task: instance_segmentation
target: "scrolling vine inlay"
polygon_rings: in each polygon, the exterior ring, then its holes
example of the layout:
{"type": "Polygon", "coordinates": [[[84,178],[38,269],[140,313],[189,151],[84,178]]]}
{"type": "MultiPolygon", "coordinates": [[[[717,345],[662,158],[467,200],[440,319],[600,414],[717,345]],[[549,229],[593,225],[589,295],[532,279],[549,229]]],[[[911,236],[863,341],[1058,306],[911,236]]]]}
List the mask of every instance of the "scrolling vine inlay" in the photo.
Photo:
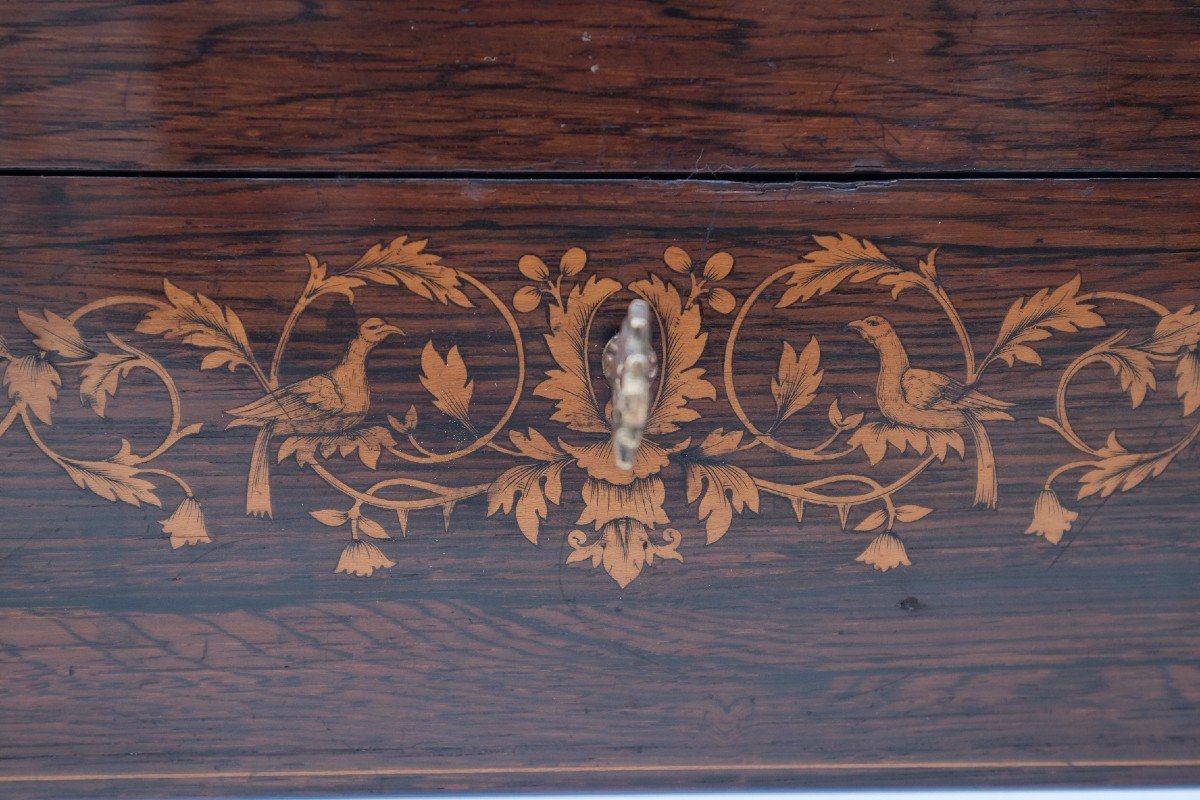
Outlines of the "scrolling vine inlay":
{"type": "Polygon", "coordinates": [[[1036,346],[1053,335],[1106,326],[1098,304],[1127,304],[1154,320],[1153,331],[1139,340],[1122,328],[1073,359],[1058,379],[1055,416],[1038,418],[1081,455],[1051,471],[1033,505],[1033,519],[1026,532],[1058,544],[1079,514],[1063,505],[1054,485],[1076,472],[1078,500],[1130,490],[1161,472],[1200,435],[1200,423],[1166,449],[1130,450],[1113,431],[1101,445],[1090,444],[1072,427],[1067,389],[1089,365],[1107,365],[1136,409],[1157,385],[1159,367],[1172,367],[1184,418],[1200,407],[1200,312],[1192,305],[1173,310],[1145,297],[1118,291],[1083,291],[1080,277],[1013,301],[987,354],[978,359],[970,332],[939,276],[934,249],[912,269],[901,266],[870,242],[841,234],[815,237],[817,250],[766,277],[741,301],[720,284],[733,271],[734,257],[721,251],[699,265],[677,246],[665,250],[666,278],[655,274],[628,284],[587,272],[587,253],[571,247],[552,268],[536,254],[522,257],[517,268],[528,281],[508,303],[472,274],[444,265],[419,242],[402,237],[373,247],[345,270],[331,273],[326,263],[308,255],[309,276],[263,368],[235,311],[164,280],[164,296],[118,295],[86,304],[64,317],[50,310],[17,312],[32,341],[16,351],[0,338],[10,407],[0,421],[0,437],[19,423],[35,446],[79,486],[108,500],[161,507],[161,481],[176,485],[184,497],[162,525],[174,548],[211,542],[202,508],[187,480],[153,462],[202,426],[185,423],[180,391],[165,365],[127,335],[104,331],[104,346],[81,334],[82,323],[118,306],[146,309],[134,333],[165,338],[205,351],[200,369],[224,368],[254,377],[262,397],[228,412],[228,426],[256,429],[247,483],[246,512],[259,517],[272,515],[270,466],[292,458],[346,498],[347,506],[311,511],[312,518],[349,536],[334,571],[362,576],[395,565],[378,543],[391,538],[378,513],[391,512],[403,533],[414,510],[441,508],[447,525],[459,501],[486,495],[486,514],[511,516],[526,539],[537,545],[570,477],[578,488],[584,509],[566,536],[569,563],[591,563],[624,587],[657,560],[679,560],[682,535],[663,508],[668,491],[682,491],[711,545],[727,534],[736,516],[759,511],[765,496],[790,503],[799,523],[809,507],[833,508],[842,528],[876,534],[857,560],[884,571],[911,563],[899,530],[933,511],[897,497],[933,464],[973,451],[976,506],[996,507],[997,467],[988,428],[1012,421],[1012,404],[983,383],[998,366],[1043,365],[1036,346]],[[485,302],[506,325],[514,347],[515,390],[499,420],[484,426],[471,411],[475,382],[458,346],[440,353],[431,340],[422,351],[420,381],[438,412],[463,429],[470,442],[450,452],[437,452],[417,438],[421,423],[416,407],[382,425],[364,425],[371,407],[369,354],[402,329],[379,317],[363,321],[338,362],[325,371],[282,387],[279,373],[297,324],[318,298],[335,294],[354,304],[356,292],[373,286],[408,292],[436,304],[471,309],[485,302]],[[776,413],[766,426],[754,423],[739,398],[734,358],[746,320],[769,289],[779,294],[775,310],[813,302],[829,293],[872,284],[888,289],[894,302],[907,290],[925,293],[953,326],[962,358],[962,379],[912,364],[902,336],[883,313],[845,321],[879,354],[873,408],[846,414],[835,398],[824,411],[830,432],[810,447],[783,441],[788,420],[813,405],[824,378],[820,341],[779,341],[778,367],[769,385],[776,413]],[[596,313],[624,292],[648,301],[657,319],[661,369],[642,446],[632,470],[617,469],[610,441],[609,408],[598,391],[590,341],[596,313]],[[80,400],[100,417],[128,374],[143,369],[160,381],[171,403],[167,430],[157,446],[141,454],[125,439],[110,458],[67,456],[47,443],[39,429],[50,424],[66,370],[77,370],[80,400]],[[706,427],[692,401],[717,399],[718,387],[697,364],[708,343],[704,314],[734,315],[724,350],[722,389],[740,428],[706,427]],[[554,363],[531,391],[555,405],[548,429],[509,427],[525,392],[525,332],[539,333],[554,363]],[[743,452],[767,447],[799,466],[856,459],[861,466],[789,484],[769,479],[738,463],[743,452]],[[358,489],[335,472],[331,461],[356,458],[373,471],[386,458],[409,470],[441,470],[441,484],[399,473],[358,489]],[[485,449],[501,454],[513,463],[483,484],[452,485],[453,463],[485,449]],[[891,453],[916,458],[901,474],[885,481],[870,474],[891,453]],[[682,485],[667,481],[671,466],[681,468],[682,485]]]}

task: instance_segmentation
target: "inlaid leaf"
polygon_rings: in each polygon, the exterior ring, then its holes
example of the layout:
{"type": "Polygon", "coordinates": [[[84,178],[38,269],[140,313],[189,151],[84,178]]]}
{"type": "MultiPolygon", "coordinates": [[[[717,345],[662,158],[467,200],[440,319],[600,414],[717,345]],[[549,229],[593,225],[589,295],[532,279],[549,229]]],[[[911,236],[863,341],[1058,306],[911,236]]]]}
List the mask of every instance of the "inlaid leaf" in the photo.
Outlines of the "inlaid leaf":
{"type": "Polygon", "coordinates": [[[794,265],[796,269],[787,281],[788,287],[775,307],[785,308],[799,301],[807,301],[815,296],[827,294],[845,282],[860,283],[876,279],[882,276],[904,271],[868,240],[860,240],[843,233],[833,236],[813,236],[820,249],[804,255],[804,262],[794,265]]]}
{"type": "Polygon", "coordinates": [[[734,259],[732,255],[724,251],[714,253],[706,262],[702,272],[703,278],[708,281],[720,281],[725,279],[732,271],[734,264],[734,259]]]}
{"type": "Polygon", "coordinates": [[[906,270],[893,274],[884,275],[879,280],[880,285],[890,287],[892,299],[897,299],[903,291],[909,288],[919,287],[930,289],[938,283],[938,279],[935,260],[938,248],[933,248],[925,259],[919,261],[918,271],[914,272],[906,270]]]}
{"type": "Polygon", "coordinates": [[[931,453],[941,461],[945,460],[950,450],[957,452],[960,457],[965,457],[965,444],[958,431],[930,430],[884,422],[871,422],[863,425],[855,431],[848,442],[853,446],[861,447],[871,464],[876,464],[883,459],[889,446],[901,454],[910,449],[917,454],[931,453]]]}
{"type": "Polygon", "coordinates": [[[342,458],[349,458],[356,454],[361,462],[370,469],[376,469],[383,449],[394,447],[396,443],[390,432],[382,426],[372,426],[332,435],[308,435],[287,437],[280,446],[277,459],[280,464],[292,455],[300,466],[316,463],[318,455],[322,458],[329,458],[336,455],[342,458]]]}
{"type": "Polygon", "coordinates": [[[863,421],[864,413],[862,412],[853,413],[847,417],[843,413],[840,408],[838,400],[835,398],[831,403],[828,413],[828,419],[831,426],[837,428],[842,428],[846,430],[855,428],[863,421]]]}
{"type": "Polygon", "coordinates": [[[684,451],[681,456],[686,478],[686,499],[689,504],[699,501],[697,512],[699,520],[705,522],[707,543],[711,544],[722,538],[729,531],[734,513],[741,514],[748,510],[758,513],[760,500],[759,490],[752,477],[743,469],[720,458],[737,450],[742,438],[742,431],[726,432],[719,428],[708,435],[698,447],[684,451]]]}
{"type": "Polygon", "coordinates": [[[570,247],[561,257],[559,266],[561,275],[565,277],[572,277],[578,274],[585,268],[587,261],[587,255],[586,251],[578,247],[570,247]]]}
{"type": "Polygon", "coordinates": [[[1105,324],[1103,318],[1093,310],[1094,306],[1077,298],[1082,279],[1079,275],[1056,289],[1043,288],[1028,298],[1020,298],[1013,303],[1006,314],[995,344],[984,363],[999,359],[1011,367],[1018,361],[1041,366],[1041,358],[1030,344],[1049,338],[1053,332],[1071,333],[1079,330],[1100,327],[1105,324]]]}
{"type": "Polygon", "coordinates": [[[882,510],[877,509],[870,514],[857,524],[854,529],[857,532],[863,532],[872,531],[882,526],[886,521],[887,517],[886,513],[882,510]]]}
{"type": "Polygon", "coordinates": [[[515,513],[515,518],[522,534],[532,543],[537,544],[541,522],[548,517],[547,501],[558,506],[561,499],[561,474],[569,460],[560,460],[555,462],[526,464],[510,468],[495,479],[488,489],[488,517],[501,511],[505,514],[515,513]]]}
{"type": "Polygon", "coordinates": [[[389,423],[393,429],[402,434],[406,434],[411,432],[417,428],[419,418],[417,410],[415,406],[410,405],[404,416],[403,421],[390,414],[386,415],[389,423]]]}
{"type": "Polygon", "coordinates": [[[1098,451],[1101,458],[1082,474],[1079,480],[1080,486],[1077,498],[1081,499],[1097,494],[1103,499],[1116,492],[1123,492],[1131,490],[1147,479],[1161,475],[1180,450],[1173,448],[1161,452],[1143,453],[1131,452],[1120,443],[1114,431],[1109,436],[1106,445],[1098,451]]]}
{"type": "Polygon", "coordinates": [[[521,454],[540,463],[526,464],[508,469],[491,484],[488,491],[488,517],[500,511],[506,514],[515,512],[515,517],[522,534],[532,543],[537,544],[540,525],[548,516],[547,501],[558,506],[561,499],[561,472],[571,460],[570,456],[531,427],[526,435],[511,430],[509,439],[521,454]]]}
{"type": "Polygon", "coordinates": [[[88,461],[63,458],[59,463],[76,485],[110,501],[120,501],[138,508],[143,504],[161,507],[161,502],[156,495],[154,484],[139,476],[139,470],[131,465],[112,461],[88,461]]]}
{"type": "Polygon", "coordinates": [[[101,418],[105,418],[108,399],[117,393],[120,382],[140,363],[140,359],[132,353],[123,352],[119,353],[99,353],[82,368],[79,391],[82,404],[88,407],[101,418]]]}
{"type": "Polygon", "coordinates": [[[539,256],[532,254],[526,254],[519,259],[518,264],[518,268],[521,274],[528,279],[537,283],[548,281],[550,274],[549,268],[539,256]]]}
{"type": "Polygon", "coordinates": [[[328,265],[310,254],[304,254],[310,268],[310,273],[306,290],[306,295],[310,301],[327,294],[342,294],[352,305],[355,300],[354,289],[364,285],[365,281],[361,279],[340,274],[328,275],[328,265]]]}
{"type": "Polygon", "coordinates": [[[349,519],[348,515],[344,511],[333,509],[310,511],[310,516],[322,524],[331,527],[338,527],[346,524],[349,519]]]}
{"type": "Polygon", "coordinates": [[[928,286],[927,278],[916,272],[906,270],[897,273],[887,274],[879,278],[879,285],[891,288],[891,297],[896,300],[906,290],[911,288],[928,286]]]}
{"type": "Polygon", "coordinates": [[[518,431],[510,431],[509,436],[511,443],[522,455],[537,460],[550,462],[562,459],[567,456],[563,449],[552,443],[548,439],[535,429],[529,428],[527,434],[523,434],[518,431]]]}
{"type": "Polygon", "coordinates": [[[68,359],[88,359],[93,353],[83,340],[76,326],[65,318],[51,311],[43,309],[41,317],[23,310],[18,310],[18,315],[22,324],[34,337],[34,344],[44,352],[56,354],[68,359]]]}
{"type": "Polygon", "coordinates": [[[664,251],[663,258],[664,262],[672,271],[683,274],[691,272],[693,265],[690,255],[684,250],[677,246],[670,246],[664,251]]]}
{"type": "Polygon", "coordinates": [[[776,405],[776,424],[779,424],[806,407],[812,402],[823,378],[824,372],[820,367],[820,350],[817,338],[813,337],[798,355],[790,343],[784,342],[777,373],[771,383],[771,389],[776,405]]]}
{"type": "Polygon", "coordinates": [[[547,370],[546,377],[534,390],[534,395],[556,401],[556,409],[550,418],[576,431],[606,433],[610,430],[598,409],[591,380],[591,368],[587,346],[587,337],[597,310],[608,298],[621,289],[621,284],[614,280],[591,277],[583,286],[576,285],[570,293],[563,309],[553,304],[549,307],[550,332],[544,338],[559,369],[547,370]]]}
{"type": "Polygon", "coordinates": [[[359,532],[373,539],[388,540],[392,538],[382,526],[377,522],[365,516],[360,516],[357,522],[359,532]]]}
{"type": "Polygon", "coordinates": [[[701,414],[687,405],[690,400],[701,399],[716,400],[716,390],[712,383],[704,378],[705,370],[694,366],[703,352],[708,336],[702,329],[700,308],[697,304],[683,311],[681,296],[675,287],[652,275],[649,279],[630,284],[630,290],[647,301],[653,308],[661,324],[663,335],[661,377],[656,399],[648,419],[646,433],[654,435],[676,432],[680,424],[698,419],[701,414]]]}
{"type": "Polygon", "coordinates": [[[1118,379],[1122,389],[1129,394],[1133,408],[1139,407],[1144,400],[1148,392],[1157,388],[1154,364],[1149,355],[1140,348],[1120,346],[1117,344],[1127,335],[1127,331],[1122,331],[1094,350],[1094,357],[1109,366],[1118,379]]]}
{"type": "Polygon", "coordinates": [[[716,287],[707,291],[706,295],[711,309],[720,314],[728,314],[732,312],[736,306],[736,300],[733,294],[724,288],[716,287]]]}
{"type": "Polygon", "coordinates": [[[475,383],[469,379],[467,367],[456,345],[450,348],[444,360],[437,352],[431,340],[422,351],[421,364],[422,372],[420,376],[421,383],[433,397],[435,407],[451,418],[468,428],[472,427],[470,419],[470,405],[475,383]]]}
{"type": "Polygon", "coordinates": [[[374,282],[383,285],[402,285],[419,296],[445,304],[451,303],[469,309],[474,305],[462,291],[456,270],[439,263],[441,257],[425,251],[427,240],[409,241],[407,236],[400,236],[386,244],[380,243],[372,247],[347,270],[342,273],[342,277],[374,282]]]}
{"type": "Polygon", "coordinates": [[[527,313],[534,311],[540,306],[542,299],[542,293],[536,286],[526,285],[518,289],[513,298],[513,306],[518,312],[527,313]]]}
{"type": "Polygon", "coordinates": [[[61,378],[57,370],[40,356],[27,356],[13,359],[8,363],[4,376],[4,384],[7,388],[10,399],[16,402],[23,402],[36,417],[47,425],[52,424],[52,407],[58,396],[58,389],[61,385],[61,378]]]}
{"type": "Polygon", "coordinates": [[[1176,392],[1178,397],[1182,400],[1184,409],[1184,416],[1192,414],[1200,405],[1200,353],[1193,349],[1184,353],[1176,364],[1176,373],[1177,379],[1176,392]]]}
{"type": "Polygon", "coordinates": [[[1172,356],[1182,349],[1195,347],[1200,341],[1200,311],[1196,310],[1194,305],[1188,305],[1162,317],[1158,323],[1154,332],[1149,339],[1139,345],[1139,348],[1155,355],[1172,356]]]}
{"type": "Polygon", "coordinates": [[[231,371],[242,365],[253,367],[255,360],[242,322],[231,309],[222,307],[208,297],[198,293],[193,295],[176,287],[169,280],[164,279],[164,293],[170,305],[150,311],[136,327],[137,332],[152,335],[162,335],[168,339],[180,339],[187,345],[214,350],[202,360],[201,369],[212,369],[226,364],[231,371]]]}
{"type": "Polygon", "coordinates": [[[902,505],[896,508],[896,519],[900,522],[907,523],[917,521],[923,518],[932,512],[931,508],[913,504],[914,505],[902,505]]]}

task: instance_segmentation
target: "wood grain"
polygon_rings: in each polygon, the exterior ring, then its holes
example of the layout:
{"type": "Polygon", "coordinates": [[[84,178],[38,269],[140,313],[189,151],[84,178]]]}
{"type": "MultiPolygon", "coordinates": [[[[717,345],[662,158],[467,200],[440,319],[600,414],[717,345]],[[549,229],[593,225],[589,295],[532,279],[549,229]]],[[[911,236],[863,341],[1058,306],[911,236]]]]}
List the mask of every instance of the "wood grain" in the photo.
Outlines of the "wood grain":
{"type": "Polygon", "coordinates": [[[1200,156],[1200,111],[1194,88],[1200,79],[1200,13],[1192,2],[995,2],[757,3],[726,0],[507,3],[189,2],[94,4],[63,0],[7,5],[0,12],[0,167],[182,170],[689,171],[1192,170],[1200,156]]]}
{"type": "MultiPolygon", "coordinates": [[[[578,483],[570,484],[535,548],[506,516],[486,518],[483,498],[463,502],[446,533],[438,509],[412,514],[408,537],[385,545],[398,566],[362,580],[332,572],[343,542],[307,512],[339,497],[292,463],[274,471],[275,519],[245,518],[242,500],[253,437],[222,427],[223,412],[257,396],[245,373],[199,372],[199,355],[139,336],[178,375],[190,417],[211,423],[167,457],[204,498],[214,544],[172,551],[158,523],[164,512],[111,505],[77,489],[16,430],[0,440],[4,477],[0,492],[0,783],[6,796],[138,796],[367,791],[1087,783],[1196,782],[1200,691],[1194,451],[1133,492],[1079,504],[1082,515],[1063,548],[1023,534],[1045,472],[1072,452],[1035,418],[1052,412],[1056,372],[1106,333],[1087,330],[1046,344],[1045,365],[1000,372],[987,387],[1016,402],[1016,421],[992,427],[1000,481],[999,510],[971,509],[974,472],[954,458],[908,490],[937,512],[910,527],[911,567],[880,573],[852,561],[870,535],[840,532],[833,511],[814,508],[799,527],[787,502],[772,499],[710,547],[675,474],[666,506],[683,534],[683,562],[655,565],[622,591],[602,571],[565,565],[565,535],[579,510],[578,483]]],[[[1174,308],[1198,301],[1200,186],[1190,181],[913,181],[833,186],[610,182],[152,180],[28,178],[0,180],[1,332],[14,348],[28,348],[17,308],[61,312],[114,292],[159,291],[163,276],[235,308],[257,348],[272,340],[308,275],[305,251],[345,267],[375,243],[406,232],[509,298],[526,281],[515,266],[529,252],[551,261],[572,245],[587,250],[589,270],[627,282],[651,272],[668,277],[661,254],[674,244],[702,259],[720,249],[736,259],[725,285],[740,298],[767,274],[813,249],[812,235],[846,230],[911,263],[937,245],[939,271],[970,328],[986,339],[1013,299],[1082,275],[1085,286],[1138,292],[1174,308]]],[[[458,344],[474,369],[483,410],[501,408],[512,365],[504,328],[485,312],[404,301],[382,290],[363,290],[358,306],[321,304],[298,331],[287,381],[329,368],[361,319],[378,314],[406,329],[403,341],[379,349],[371,370],[380,409],[420,402],[420,347],[458,344]]],[[[876,288],[833,294],[820,303],[765,313],[739,364],[749,414],[767,417],[779,343],[821,335],[826,368],[848,411],[873,412],[874,352],[844,324],[883,308],[925,367],[954,371],[954,335],[929,301],[876,288]]],[[[138,439],[166,407],[147,383],[129,382],[100,421],[65,386],[49,436],[58,446],[107,455],[122,435],[138,439]]],[[[1093,437],[1116,426],[1130,442],[1162,442],[1182,428],[1168,380],[1136,411],[1100,370],[1076,401],[1093,437]]],[[[713,317],[701,367],[718,375],[729,318],[713,317]]],[[[526,396],[513,425],[547,426],[551,401],[526,396]]],[[[456,479],[485,480],[496,471],[490,455],[454,467],[456,479]]],[[[707,424],[737,424],[721,398],[696,403],[707,424]]],[[[532,326],[526,342],[533,374],[554,366],[532,326]]],[[[784,480],[797,468],[759,448],[755,464],[784,480]]],[[[621,316],[615,304],[596,324],[609,333],[621,316]]],[[[113,314],[112,328],[129,331],[136,316],[113,314]]]]}

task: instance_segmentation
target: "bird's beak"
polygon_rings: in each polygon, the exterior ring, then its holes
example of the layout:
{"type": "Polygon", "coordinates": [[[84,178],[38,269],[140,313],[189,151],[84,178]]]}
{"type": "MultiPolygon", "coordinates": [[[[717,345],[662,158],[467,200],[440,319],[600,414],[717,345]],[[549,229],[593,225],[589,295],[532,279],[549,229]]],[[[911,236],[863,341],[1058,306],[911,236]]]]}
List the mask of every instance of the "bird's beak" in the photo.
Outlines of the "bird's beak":
{"type": "Polygon", "coordinates": [[[847,324],[846,329],[856,331],[861,335],[863,334],[864,324],[862,320],[856,320],[847,324]]]}
{"type": "Polygon", "coordinates": [[[379,329],[382,334],[382,338],[385,338],[390,335],[404,335],[404,331],[398,327],[393,325],[388,324],[379,329]]]}

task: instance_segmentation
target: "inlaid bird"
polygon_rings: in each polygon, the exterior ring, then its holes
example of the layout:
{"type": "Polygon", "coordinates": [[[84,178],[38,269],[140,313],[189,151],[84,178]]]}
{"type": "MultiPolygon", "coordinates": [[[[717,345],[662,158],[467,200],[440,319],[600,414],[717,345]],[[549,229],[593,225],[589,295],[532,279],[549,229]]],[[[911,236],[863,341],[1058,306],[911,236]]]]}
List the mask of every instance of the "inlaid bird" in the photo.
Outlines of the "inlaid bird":
{"type": "Polygon", "coordinates": [[[932,431],[968,430],[974,442],[977,462],[977,479],[974,504],[995,508],[998,496],[996,468],[992,447],[982,422],[1014,419],[1006,410],[1014,405],[989,396],[942,373],[911,367],[905,347],[889,321],[877,314],[849,323],[848,328],[855,330],[879,352],[881,365],[876,388],[876,398],[881,415],[894,424],[932,431]]]}
{"type": "Polygon", "coordinates": [[[370,387],[366,370],[367,358],[372,349],[391,335],[403,335],[401,329],[378,318],[371,318],[361,324],[357,336],[350,341],[340,362],[330,370],[272,391],[260,399],[226,412],[235,418],[227,427],[251,426],[260,428],[254,445],[247,487],[246,514],[253,516],[272,516],[269,451],[272,437],[276,435],[335,435],[352,429],[363,421],[370,407],[370,387]]]}

